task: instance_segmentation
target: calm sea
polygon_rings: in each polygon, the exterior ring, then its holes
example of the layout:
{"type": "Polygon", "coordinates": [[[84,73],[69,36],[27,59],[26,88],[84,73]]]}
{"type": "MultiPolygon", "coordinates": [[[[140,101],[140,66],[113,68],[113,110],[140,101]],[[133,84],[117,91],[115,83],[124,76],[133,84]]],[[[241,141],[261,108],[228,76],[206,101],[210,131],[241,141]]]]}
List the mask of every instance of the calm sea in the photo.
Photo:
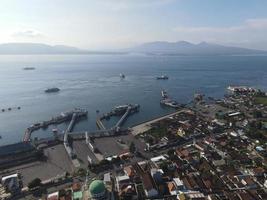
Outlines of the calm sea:
{"type": "MultiPolygon", "coordinates": [[[[48,119],[62,112],[78,107],[87,109],[89,113],[88,119],[82,121],[74,127],[74,131],[87,130],[95,130],[96,109],[102,113],[108,112],[114,106],[129,103],[136,103],[141,105],[140,112],[130,117],[124,125],[129,126],[173,111],[170,109],[162,108],[159,103],[161,90],[166,89],[169,94],[180,103],[188,103],[196,92],[206,93],[206,96],[219,97],[223,96],[228,85],[244,85],[253,86],[267,91],[267,56],[223,56],[201,57],[152,56],[134,55],[76,55],[26,56],[0,56],[0,135],[0,145],[8,144],[21,141],[26,128],[33,123],[48,119]],[[44,90],[51,87],[58,87],[62,90],[56,94],[45,94],[44,90]],[[164,74],[168,75],[170,80],[156,80],[155,77],[164,74]],[[21,110],[13,109],[2,113],[1,109],[14,108],[20,106],[21,110]],[[25,67],[34,67],[37,69],[31,71],[21,70],[25,67]],[[122,81],[118,75],[123,72],[127,77],[122,81]]],[[[51,130],[56,127],[49,127],[46,131],[41,130],[33,134],[37,137],[48,137],[52,135],[51,130]]],[[[117,119],[107,121],[106,126],[112,126],[117,119]]],[[[60,131],[65,129],[66,123],[57,127],[60,131]]]]}

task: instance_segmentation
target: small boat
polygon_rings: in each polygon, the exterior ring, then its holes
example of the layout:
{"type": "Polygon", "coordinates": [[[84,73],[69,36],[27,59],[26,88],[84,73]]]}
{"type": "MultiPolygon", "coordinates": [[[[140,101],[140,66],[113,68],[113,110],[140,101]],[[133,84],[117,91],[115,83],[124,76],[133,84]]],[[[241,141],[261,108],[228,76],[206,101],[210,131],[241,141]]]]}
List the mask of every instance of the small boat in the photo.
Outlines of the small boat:
{"type": "Polygon", "coordinates": [[[58,88],[49,88],[45,90],[45,93],[53,93],[58,92],[61,90],[58,88]]]}
{"type": "Polygon", "coordinates": [[[125,75],[121,73],[120,72],[120,76],[123,80],[125,77],[125,75]]]}
{"type": "Polygon", "coordinates": [[[158,80],[166,80],[170,78],[166,75],[160,75],[162,76],[158,76],[157,79],[158,80]]]}
{"type": "Polygon", "coordinates": [[[101,111],[97,110],[96,109],[96,113],[99,113],[101,111]]]}
{"type": "Polygon", "coordinates": [[[5,109],[0,110],[3,112],[5,112],[5,109]]]}
{"type": "Polygon", "coordinates": [[[22,108],[20,106],[16,108],[19,110],[22,108]]]}
{"type": "Polygon", "coordinates": [[[58,129],[57,128],[53,128],[55,129],[52,129],[53,134],[54,133],[58,133],[58,129]]]}
{"type": "Polygon", "coordinates": [[[2,139],[2,136],[0,134],[0,139],[2,139]]]}
{"type": "Polygon", "coordinates": [[[11,111],[12,109],[13,108],[8,108],[8,111],[11,111]]]}

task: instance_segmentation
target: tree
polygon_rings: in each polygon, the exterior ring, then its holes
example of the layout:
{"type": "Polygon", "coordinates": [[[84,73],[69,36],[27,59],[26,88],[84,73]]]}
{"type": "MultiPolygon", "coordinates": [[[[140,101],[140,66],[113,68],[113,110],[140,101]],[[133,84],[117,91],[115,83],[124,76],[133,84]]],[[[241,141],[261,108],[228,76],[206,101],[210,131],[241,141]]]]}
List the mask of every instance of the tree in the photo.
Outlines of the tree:
{"type": "Polygon", "coordinates": [[[167,152],[167,153],[169,157],[173,157],[175,152],[174,149],[169,149],[167,152]]]}
{"type": "Polygon", "coordinates": [[[59,197],[64,197],[66,195],[66,191],[64,189],[60,189],[59,192],[59,197]]]}
{"type": "Polygon", "coordinates": [[[253,116],[256,118],[261,118],[262,116],[262,112],[258,110],[256,110],[253,112],[253,116]]]}
{"type": "Polygon", "coordinates": [[[29,181],[28,188],[30,189],[34,188],[39,187],[42,185],[41,180],[40,178],[37,178],[33,179],[30,183],[29,181]]]}
{"type": "Polygon", "coordinates": [[[70,135],[68,135],[67,139],[70,146],[72,147],[73,145],[73,137],[70,135]]]}
{"type": "Polygon", "coordinates": [[[136,149],[134,142],[131,142],[130,145],[129,149],[131,153],[135,153],[136,149]]]}

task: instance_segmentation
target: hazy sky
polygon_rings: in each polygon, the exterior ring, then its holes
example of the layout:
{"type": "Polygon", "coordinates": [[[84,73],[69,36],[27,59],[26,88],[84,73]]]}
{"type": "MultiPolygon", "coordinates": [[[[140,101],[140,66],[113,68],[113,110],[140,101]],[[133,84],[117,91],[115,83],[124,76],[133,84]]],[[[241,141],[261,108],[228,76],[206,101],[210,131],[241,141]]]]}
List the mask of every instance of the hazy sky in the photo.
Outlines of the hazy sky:
{"type": "Polygon", "coordinates": [[[0,9],[0,43],[15,42],[39,42],[51,44],[62,44],[91,49],[112,48],[123,48],[150,41],[174,41],[185,40],[196,43],[202,41],[253,48],[263,49],[267,50],[267,0],[1,0],[0,9]]]}

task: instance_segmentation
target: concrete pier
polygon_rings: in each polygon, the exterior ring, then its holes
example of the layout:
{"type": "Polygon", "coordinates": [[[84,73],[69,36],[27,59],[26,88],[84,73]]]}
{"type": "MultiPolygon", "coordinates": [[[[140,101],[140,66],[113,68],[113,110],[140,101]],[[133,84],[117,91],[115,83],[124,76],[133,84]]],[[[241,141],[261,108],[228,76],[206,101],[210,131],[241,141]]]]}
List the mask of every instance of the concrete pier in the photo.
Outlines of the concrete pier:
{"type": "Polygon", "coordinates": [[[100,130],[106,130],[106,128],[100,119],[101,118],[97,118],[96,123],[96,124],[100,130]]]}
{"type": "MultiPolygon", "coordinates": [[[[49,120],[37,123],[34,124],[27,128],[24,134],[23,141],[26,142],[30,141],[31,139],[31,135],[33,132],[42,128],[46,128],[50,125],[54,124],[58,124],[71,120],[72,122],[72,118],[75,113],[76,117],[80,117],[87,116],[87,111],[82,109],[76,108],[76,109],[66,112],[61,113],[59,116],[53,117],[49,120]]],[[[68,128],[72,129],[74,125],[74,122],[70,124],[68,128]]]]}

